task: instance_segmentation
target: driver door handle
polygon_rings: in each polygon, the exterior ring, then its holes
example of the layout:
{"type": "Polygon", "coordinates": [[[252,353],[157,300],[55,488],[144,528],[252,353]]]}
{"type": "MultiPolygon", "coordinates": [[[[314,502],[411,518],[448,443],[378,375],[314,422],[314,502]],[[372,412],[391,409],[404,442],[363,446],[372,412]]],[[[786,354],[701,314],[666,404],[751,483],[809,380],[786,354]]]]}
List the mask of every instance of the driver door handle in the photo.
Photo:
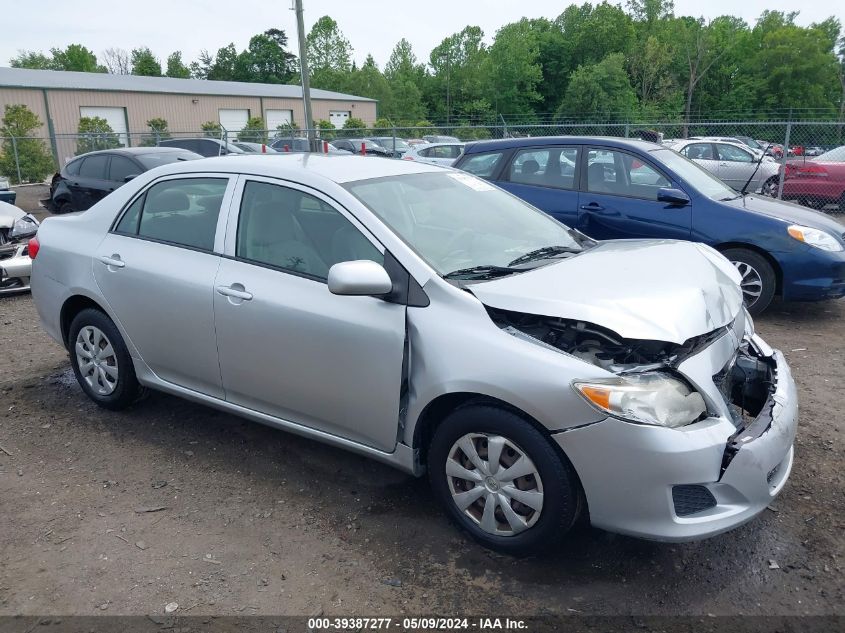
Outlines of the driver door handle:
{"type": "Polygon", "coordinates": [[[587,211],[601,211],[605,208],[598,203],[592,202],[591,203],[580,206],[580,209],[587,211]]]}
{"type": "Polygon", "coordinates": [[[244,290],[242,284],[233,284],[230,286],[219,285],[215,287],[216,292],[224,296],[238,299],[248,301],[253,298],[253,294],[244,290]]]}

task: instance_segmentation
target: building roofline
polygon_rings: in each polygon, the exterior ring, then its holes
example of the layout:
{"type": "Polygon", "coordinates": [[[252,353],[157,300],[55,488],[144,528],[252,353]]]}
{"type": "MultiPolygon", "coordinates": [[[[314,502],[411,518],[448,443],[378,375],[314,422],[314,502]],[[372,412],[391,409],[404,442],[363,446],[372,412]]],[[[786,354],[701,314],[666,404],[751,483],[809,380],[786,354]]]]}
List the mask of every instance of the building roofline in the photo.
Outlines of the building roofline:
{"type": "MultiPolygon", "coordinates": [[[[302,86],[294,84],[274,84],[142,76],[79,72],[26,69],[0,67],[0,88],[48,90],[76,90],[102,92],[131,92],[145,94],[170,94],[208,96],[302,99],[302,86]]],[[[312,100],[324,100],[370,102],[376,103],[374,99],[319,89],[311,89],[312,100]]]]}

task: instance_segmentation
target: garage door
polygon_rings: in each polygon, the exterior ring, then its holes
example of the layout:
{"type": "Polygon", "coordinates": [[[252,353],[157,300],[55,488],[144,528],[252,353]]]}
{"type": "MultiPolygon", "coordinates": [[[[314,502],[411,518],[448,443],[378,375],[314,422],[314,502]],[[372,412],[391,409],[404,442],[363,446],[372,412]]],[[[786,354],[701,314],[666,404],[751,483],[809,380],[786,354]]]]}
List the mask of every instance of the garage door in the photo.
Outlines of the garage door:
{"type": "Polygon", "coordinates": [[[290,124],[292,120],[292,110],[274,109],[267,109],[265,113],[267,129],[273,131],[277,130],[278,126],[286,126],[290,124]]]}
{"type": "Polygon", "coordinates": [[[119,135],[119,139],[122,145],[126,146],[128,141],[127,132],[125,107],[104,107],[84,106],[80,108],[80,118],[89,118],[98,117],[106,120],[113,131],[119,135]]]}
{"type": "Polygon", "coordinates": [[[343,128],[350,115],[350,111],[330,111],[329,118],[330,123],[332,123],[335,128],[343,128]]]}
{"type": "Polygon", "coordinates": [[[228,132],[239,132],[246,126],[249,118],[249,109],[219,109],[219,121],[222,127],[228,132]]]}

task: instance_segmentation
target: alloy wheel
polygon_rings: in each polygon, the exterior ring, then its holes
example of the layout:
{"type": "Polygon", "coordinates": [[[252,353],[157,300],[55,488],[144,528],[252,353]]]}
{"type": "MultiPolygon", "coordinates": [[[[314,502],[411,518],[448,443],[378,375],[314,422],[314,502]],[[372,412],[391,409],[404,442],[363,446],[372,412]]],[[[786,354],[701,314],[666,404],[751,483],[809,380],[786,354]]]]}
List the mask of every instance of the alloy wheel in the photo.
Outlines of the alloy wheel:
{"type": "Polygon", "coordinates": [[[110,395],[117,386],[119,374],[116,353],[111,343],[105,334],[98,327],[87,325],[79,331],[75,344],[76,359],[80,374],[91,389],[98,394],[105,396],[110,395]]]}
{"type": "Polygon", "coordinates": [[[732,261],[733,265],[737,268],[742,278],[740,284],[746,306],[750,307],[757,301],[762,293],[763,287],[762,277],[758,271],[748,263],[740,261],[732,261]]]}
{"type": "Polygon", "coordinates": [[[479,433],[471,433],[463,436],[454,443],[447,456],[445,468],[450,493],[456,506],[480,528],[490,534],[500,536],[513,536],[533,526],[539,519],[542,511],[544,498],[542,481],[537,468],[525,451],[507,438],[500,435],[479,433]]]}
{"type": "Polygon", "coordinates": [[[777,179],[770,179],[763,184],[762,190],[762,194],[766,196],[776,198],[778,193],[778,188],[779,184],[777,179]]]}

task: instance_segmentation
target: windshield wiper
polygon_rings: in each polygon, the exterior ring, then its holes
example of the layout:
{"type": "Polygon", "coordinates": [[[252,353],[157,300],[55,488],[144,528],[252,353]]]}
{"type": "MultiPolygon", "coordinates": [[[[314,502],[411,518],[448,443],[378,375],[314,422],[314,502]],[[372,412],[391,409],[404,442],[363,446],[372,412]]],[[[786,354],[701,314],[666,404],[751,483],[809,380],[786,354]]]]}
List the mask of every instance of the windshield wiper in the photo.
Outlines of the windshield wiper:
{"type": "Polygon", "coordinates": [[[582,252],[580,251],[583,249],[556,245],[543,247],[524,254],[511,261],[508,265],[512,266],[523,263],[546,258],[561,254],[582,252]]]}
{"type": "Polygon", "coordinates": [[[442,276],[446,279],[454,279],[464,277],[475,277],[482,278],[508,274],[515,272],[524,272],[524,269],[520,269],[503,266],[489,265],[480,265],[472,267],[454,270],[442,276]]]}

